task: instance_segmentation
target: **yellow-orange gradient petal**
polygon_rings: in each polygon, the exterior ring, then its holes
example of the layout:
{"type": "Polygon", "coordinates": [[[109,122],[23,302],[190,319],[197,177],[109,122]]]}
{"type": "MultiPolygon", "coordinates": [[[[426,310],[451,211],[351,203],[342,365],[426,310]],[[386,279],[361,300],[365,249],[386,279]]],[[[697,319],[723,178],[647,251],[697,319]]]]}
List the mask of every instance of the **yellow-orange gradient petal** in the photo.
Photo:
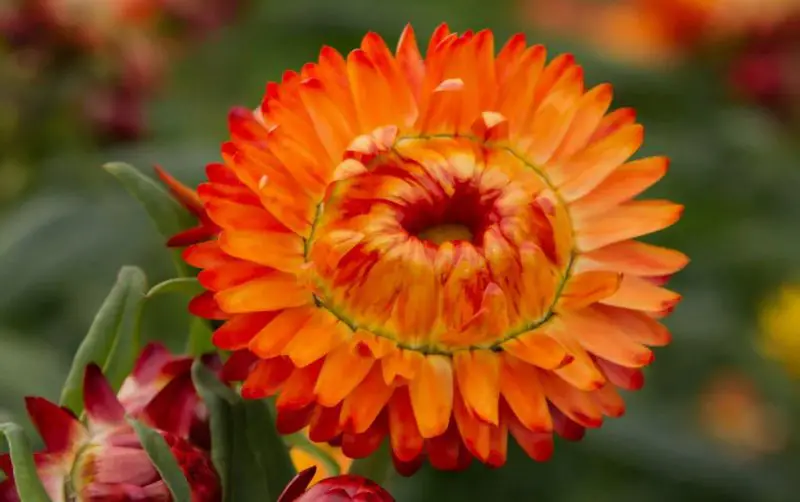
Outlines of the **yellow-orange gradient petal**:
{"type": "Polygon", "coordinates": [[[617,388],[638,389],[643,383],[641,368],[654,360],[650,347],[668,344],[669,332],[658,322],[681,298],[663,285],[689,261],[683,253],[633,240],[673,224],[683,208],[670,202],[634,199],[666,174],[667,158],[632,159],[645,137],[632,109],[611,110],[612,90],[608,83],[585,90],[583,70],[571,55],[556,56],[548,63],[544,46],[528,46],[522,34],[512,37],[496,55],[492,32],[455,34],[444,24],[433,33],[423,58],[412,27],[406,27],[394,53],[377,34],[367,34],[360,47],[345,56],[328,47],[299,72],[287,71],[280,83],[269,83],[260,106],[252,113],[239,110],[229,116],[231,140],[222,147],[224,163],[210,165],[198,195],[217,238],[188,247],[183,258],[201,270],[199,281],[209,290],[191,303],[195,314],[226,321],[214,334],[215,345],[234,352],[228,373],[242,378],[245,397],[277,396],[278,429],[286,434],[307,428],[311,441],[336,442],[349,457],[369,456],[387,436],[397,470],[409,475],[427,458],[435,468],[462,469],[474,458],[495,467],[504,464],[509,432],[533,459],[544,460],[553,452],[553,433],[575,440],[625,409],[617,388]]]}

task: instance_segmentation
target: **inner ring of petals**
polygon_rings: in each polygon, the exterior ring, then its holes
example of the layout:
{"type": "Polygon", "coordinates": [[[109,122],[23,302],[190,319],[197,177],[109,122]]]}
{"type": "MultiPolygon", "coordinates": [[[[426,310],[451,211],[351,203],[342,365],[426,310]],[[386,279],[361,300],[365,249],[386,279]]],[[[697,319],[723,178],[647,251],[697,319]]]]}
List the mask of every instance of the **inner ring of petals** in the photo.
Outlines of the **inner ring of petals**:
{"type": "Polygon", "coordinates": [[[474,349],[501,350],[500,345],[547,322],[571,271],[574,245],[568,211],[544,175],[509,148],[468,137],[402,137],[378,153],[345,160],[349,174],[333,184],[318,209],[306,247],[305,257],[317,304],[333,313],[353,330],[364,329],[391,340],[400,347],[429,354],[451,354],[456,351],[474,349]]]}

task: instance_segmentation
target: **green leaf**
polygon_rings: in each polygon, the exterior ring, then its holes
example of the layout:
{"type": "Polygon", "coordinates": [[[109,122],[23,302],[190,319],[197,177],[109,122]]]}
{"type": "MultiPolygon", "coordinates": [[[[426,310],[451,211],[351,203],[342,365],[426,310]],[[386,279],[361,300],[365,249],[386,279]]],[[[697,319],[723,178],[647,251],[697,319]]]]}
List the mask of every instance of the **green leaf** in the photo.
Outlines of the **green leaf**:
{"type": "Polygon", "coordinates": [[[349,469],[348,474],[358,475],[372,480],[383,486],[394,472],[392,465],[391,450],[388,439],[385,439],[379,448],[368,457],[355,460],[349,469]]]}
{"type": "Polygon", "coordinates": [[[120,270],[117,281],[98,312],[87,335],[78,349],[61,393],[60,403],[80,415],[83,409],[83,379],[85,368],[89,363],[95,363],[100,366],[114,389],[118,389],[132,369],[139,350],[139,325],[143,301],[147,286],[145,274],[137,267],[126,266],[120,270]]]}
{"type": "Polygon", "coordinates": [[[189,355],[198,356],[216,351],[216,347],[212,344],[212,331],[207,321],[197,317],[193,317],[190,321],[189,336],[186,351],[189,355]]]}
{"type": "Polygon", "coordinates": [[[147,292],[146,296],[148,299],[159,295],[177,293],[192,296],[202,293],[204,290],[195,277],[179,277],[166,280],[154,286],[147,292]]]}
{"type": "MultiPolygon", "coordinates": [[[[193,219],[189,212],[165,189],[150,177],[146,176],[132,166],[125,163],[116,162],[103,165],[104,169],[117,178],[128,192],[138,200],[144,207],[161,235],[168,238],[194,225],[193,219]]],[[[173,260],[180,276],[190,276],[189,269],[180,256],[180,252],[172,251],[173,260]]]]}
{"type": "Polygon", "coordinates": [[[190,486],[179,465],[177,460],[171,451],[164,438],[157,432],[129,417],[128,421],[134,429],[143,447],[167,486],[174,502],[191,502],[191,491],[190,486]]]}
{"type": "Polygon", "coordinates": [[[293,467],[285,445],[277,433],[268,404],[263,400],[244,400],[219,380],[203,363],[195,362],[192,371],[194,383],[210,412],[212,440],[212,458],[222,481],[225,502],[251,502],[276,501],[283,489],[296,473],[293,467]]]}
{"type": "Polygon", "coordinates": [[[33,455],[31,451],[30,444],[21,427],[12,423],[0,424],[0,432],[5,436],[8,443],[14,472],[15,483],[20,500],[26,502],[50,502],[50,499],[40,479],[37,474],[33,455]]]}

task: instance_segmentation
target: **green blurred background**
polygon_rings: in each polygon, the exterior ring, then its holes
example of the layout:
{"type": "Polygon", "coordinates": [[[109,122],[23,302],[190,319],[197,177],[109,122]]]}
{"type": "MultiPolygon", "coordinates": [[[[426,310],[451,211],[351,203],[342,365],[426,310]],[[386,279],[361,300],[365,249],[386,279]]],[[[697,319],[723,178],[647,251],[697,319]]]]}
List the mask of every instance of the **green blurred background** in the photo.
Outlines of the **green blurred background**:
{"type": "MultiPolygon", "coordinates": [[[[783,113],[789,106],[767,107],[734,91],[725,65],[732,51],[728,45],[694,51],[677,63],[645,65],[609,57],[602,49],[568,31],[539,30],[520,2],[458,0],[251,0],[231,22],[201,39],[192,39],[166,65],[157,91],[143,103],[147,131],[125,141],[99,140],[97,131],[83,122],[74,97],[88,71],[65,65],[42,76],[25,61],[31,55],[10,42],[2,48],[0,108],[0,420],[25,421],[21,398],[32,393],[56,400],[72,356],[122,264],[142,266],[154,284],[173,275],[168,253],[144,212],[100,166],[109,160],[127,161],[148,172],[158,163],[188,184],[201,180],[205,163],[218,160],[219,145],[226,139],[226,113],[233,105],[255,106],[267,82],[314,59],[324,43],[345,52],[357,46],[365,31],[377,31],[393,44],[405,23],[412,21],[421,41],[443,20],[456,30],[492,28],[499,43],[516,31],[527,32],[529,41],[545,41],[551,54],[572,50],[585,67],[588,84],[610,81],[615,87],[615,106],[634,106],[647,131],[643,154],[665,154],[673,158],[670,173],[651,193],[686,204],[684,219],[652,240],[685,251],[693,261],[671,284],[685,298],[668,321],[675,343],[656,351],[657,361],[648,369],[645,390],[627,395],[628,413],[577,443],[558,441],[551,461],[535,464],[512,444],[507,467],[493,471],[474,464],[467,473],[438,473],[426,468],[413,478],[394,480],[390,487],[399,501],[521,500],[528,501],[800,501],[800,384],[791,371],[800,365],[800,300],[778,303],[779,291],[800,273],[800,144],[795,123],[783,113]],[[763,356],[766,339],[781,357],[763,356]],[[759,322],[766,307],[774,310],[768,323],[759,322]]],[[[180,349],[187,331],[186,300],[167,295],[146,307],[145,335],[180,349]]],[[[795,58],[789,69],[800,69],[800,59],[795,58]]]]}

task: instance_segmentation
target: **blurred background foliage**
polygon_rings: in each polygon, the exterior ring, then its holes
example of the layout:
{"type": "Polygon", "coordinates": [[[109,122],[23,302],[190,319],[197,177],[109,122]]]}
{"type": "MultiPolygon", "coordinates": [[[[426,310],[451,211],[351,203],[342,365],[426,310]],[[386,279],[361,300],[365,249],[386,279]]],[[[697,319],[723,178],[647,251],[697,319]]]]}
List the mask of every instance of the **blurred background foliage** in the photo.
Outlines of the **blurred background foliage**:
{"type": "MultiPolygon", "coordinates": [[[[219,144],[226,139],[226,113],[232,105],[256,105],[266,82],[315,58],[323,43],[347,53],[369,29],[395,41],[405,23],[412,22],[422,40],[443,20],[456,30],[492,28],[499,45],[513,32],[525,31],[529,41],[546,42],[551,54],[571,50],[585,67],[588,84],[610,81],[615,87],[615,106],[634,106],[648,134],[641,154],[667,154],[673,159],[669,175],[651,193],[686,204],[685,218],[653,240],[686,251],[693,261],[672,283],[685,299],[668,321],[675,343],[658,351],[644,390],[628,396],[628,415],[589,433],[583,443],[559,443],[551,461],[538,465],[511,445],[508,466],[494,471],[475,465],[466,474],[423,471],[412,479],[395,479],[390,486],[398,500],[431,501],[459,500],[616,501],[797,501],[800,494],[800,285],[800,197],[800,96],[800,27],[796,2],[781,0],[573,0],[558,2],[547,0],[291,0],[159,0],[154,11],[106,12],[117,0],[83,0],[89,11],[45,17],[40,9],[60,2],[4,1],[0,10],[0,201],[0,420],[24,421],[22,397],[33,393],[55,400],[73,354],[122,264],[143,266],[152,284],[175,275],[168,254],[141,208],[99,166],[113,160],[130,162],[146,171],[158,163],[188,184],[200,181],[205,163],[218,160],[219,144]]],[[[174,294],[147,305],[145,335],[181,349],[188,329],[185,300],[174,294]]],[[[135,8],[141,0],[124,0],[135,8]]]]}

